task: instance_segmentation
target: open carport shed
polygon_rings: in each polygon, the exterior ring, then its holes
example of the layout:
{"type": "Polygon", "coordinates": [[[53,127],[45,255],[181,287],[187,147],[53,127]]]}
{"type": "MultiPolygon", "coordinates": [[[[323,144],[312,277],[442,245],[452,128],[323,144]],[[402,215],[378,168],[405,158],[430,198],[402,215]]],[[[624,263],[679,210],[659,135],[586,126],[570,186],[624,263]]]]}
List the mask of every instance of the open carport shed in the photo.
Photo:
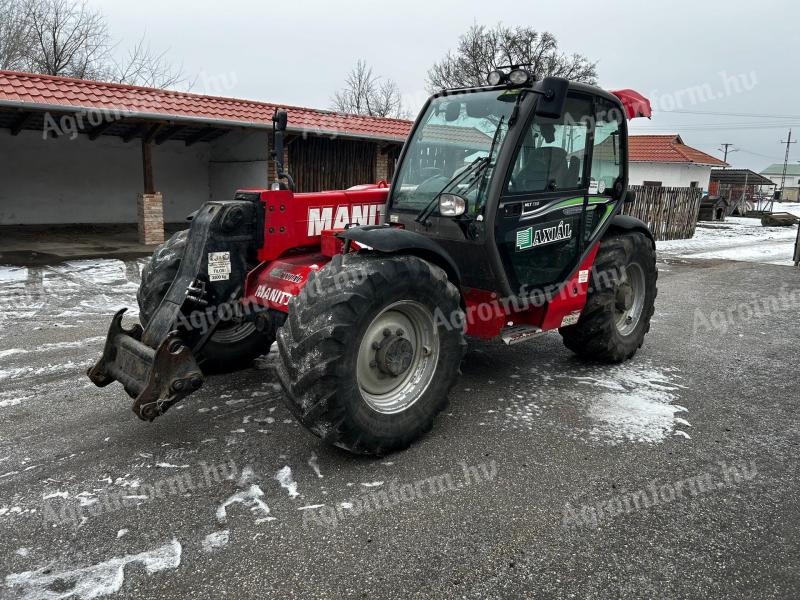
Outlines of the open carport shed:
{"type": "Polygon", "coordinates": [[[299,107],[0,70],[0,225],[109,224],[138,223],[141,243],[159,243],[163,237],[163,223],[178,223],[207,200],[230,199],[237,188],[268,187],[275,174],[269,155],[271,120],[276,108],[287,109],[289,122],[285,160],[300,191],[335,189],[391,178],[394,161],[411,127],[409,121],[342,114],[299,107]]]}

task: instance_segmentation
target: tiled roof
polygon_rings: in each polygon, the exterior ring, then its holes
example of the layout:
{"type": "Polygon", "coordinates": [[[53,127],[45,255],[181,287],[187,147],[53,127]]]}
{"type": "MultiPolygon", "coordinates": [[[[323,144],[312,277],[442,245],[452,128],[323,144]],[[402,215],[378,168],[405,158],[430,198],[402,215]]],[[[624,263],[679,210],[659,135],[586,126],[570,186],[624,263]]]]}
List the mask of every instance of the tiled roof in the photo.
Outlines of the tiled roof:
{"type": "Polygon", "coordinates": [[[425,127],[421,140],[425,141],[444,142],[465,144],[469,144],[479,148],[488,148],[492,142],[492,138],[481,131],[473,127],[464,127],[444,125],[429,125],[425,127]]]}
{"type": "Polygon", "coordinates": [[[270,126],[273,113],[276,108],[288,110],[289,130],[403,141],[409,133],[412,123],[406,120],[344,114],[308,108],[131,86],[43,75],[0,70],[0,105],[23,105],[51,109],[63,107],[67,110],[86,109],[121,111],[137,117],[171,119],[187,119],[210,123],[264,127],[270,126]]]}
{"type": "Polygon", "coordinates": [[[635,135],[629,137],[629,160],[633,162],[653,162],[684,163],[719,166],[725,166],[727,163],[710,155],[685,145],[678,134],[669,135],[635,135]]]}

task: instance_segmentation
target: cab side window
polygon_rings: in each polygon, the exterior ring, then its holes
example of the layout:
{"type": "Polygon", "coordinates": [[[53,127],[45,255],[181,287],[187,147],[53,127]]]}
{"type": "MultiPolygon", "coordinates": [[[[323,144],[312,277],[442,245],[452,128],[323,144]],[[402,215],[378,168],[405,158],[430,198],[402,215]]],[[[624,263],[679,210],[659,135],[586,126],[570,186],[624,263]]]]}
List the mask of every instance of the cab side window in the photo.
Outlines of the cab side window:
{"type": "Polygon", "coordinates": [[[618,109],[609,103],[598,99],[597,105],[597,118],[595,132],[592,165],[592,189],[597,184],[596,193],[603,194],[611,194],[616,181],[622,174],[622,165],[623,159],[620,148],[621,121],[623,117],[618,109]]]}
{"type": "Polygon", "coordinates": [[[567,99],[563,116],[559,119],[550,119],[535,117],[525,134],[523,141],[518,150],[507,185],[507,193],[514,194],[553,192],[564,190],[579,189],[585,186],[586,161],[591,123],[593,119],[593,107],[591,97],[570,94],[567,99]]]}

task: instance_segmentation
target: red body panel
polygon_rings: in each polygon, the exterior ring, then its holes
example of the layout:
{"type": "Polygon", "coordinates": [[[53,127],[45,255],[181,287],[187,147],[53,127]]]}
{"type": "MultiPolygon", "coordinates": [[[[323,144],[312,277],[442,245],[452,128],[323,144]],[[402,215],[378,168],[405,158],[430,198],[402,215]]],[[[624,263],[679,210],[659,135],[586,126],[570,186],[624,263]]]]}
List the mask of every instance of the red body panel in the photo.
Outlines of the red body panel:
{"type": "Polygon", "coordinates": [[[598,242],[584,260],[575,274],[560,290],[550,302],[544,301],[544,292],[530,294],[530,300],[527,305],[516,305],[511,302],[498,297],[496,293],[484,290],[466,288],[462,290],[466,305],[466,332],[469,336],[487,339],[492,339],[500,335],[502,328],[515,325],[531,325],[539,328],[543,331],[553,330],[569,324],[571,320],[576,320],[585,306],[591,271],[600,245],[598,242]]]}
{"type": "MultiPolygon", "coordinates": [[[[383,182],[375,186],[364,186],[346,191],[305,194],[294,194],[289,191],[261,191],[261,200],[266,207],[265,244],[258,254],[261,264],[247,275],[245,300],[279,311],[288,312],[289,299],[301,292],[312,272],[318,271],[330,261],[332,256],[342,251],[342,243],[334,235],[350,223],[381,224],[389,188],[383,182]]],[[[587,256],[574,275],[549,302],[544,300],[544,293],[531,294],[528,304],[520,306],[499,297],[495,292],[469,288],[462,289],[466,307],[466,332],[469,336],[487,339],[497,338],[504,328],[513,325],[532,325],[544,331],[553,330],[575,321],[585,306],[591,270],[599,247],[599,242],[587,256]]]]}
{"type": "Polygon", "coordinates": [[[320,247],[322,230],[331,229],[343,229],[347,224],[373,225],[382,224],[389,189],[385,181],[372,186],[362,186],[344,191],[339,191],[295,194],[289,190],[271,191],[261,191],[261,199],[266,209],[265,237],[268,241],[260,251],[258,257],[261,262],[274,260],[295,249],[320,247]]]}
{"type": "Polygon", "coordinates": [[[245,296],[248,300],[269,308],[288,313],[288,303],[290,298],[298,294],[305,286],[311,273],[319,270],[329,262],[330,258],[322,255],[318,252],[298,255],[263,263],[248,274],[246,283],[245,296]]]}
{"type": "Polygon", "coordinates": [[[305,285],[311,272],[321,269],[337,253],[341,252],[342,242],[333,236],[350,224],[373,225],[382,224],[389,187],[383,180],[377,184],[360,186],[343,191],[295,194],[291,191],[245,190],[259,192],[261,201],[265,206],[265,244],[258,252],[259,266],[248,274],[244,297],[249,301],[284,312],[288,312],[288,298],[298,294],[305,285]]]}

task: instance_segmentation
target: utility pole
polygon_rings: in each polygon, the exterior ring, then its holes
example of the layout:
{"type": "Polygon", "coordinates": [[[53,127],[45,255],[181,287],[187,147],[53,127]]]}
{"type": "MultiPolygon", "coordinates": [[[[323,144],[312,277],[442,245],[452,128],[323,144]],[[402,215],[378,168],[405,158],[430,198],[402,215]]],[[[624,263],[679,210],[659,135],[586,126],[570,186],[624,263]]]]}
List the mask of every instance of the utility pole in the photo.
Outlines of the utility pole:
{"type": "MultiPolygon", "coordinates": [[[[729,148],[734,145],[731,143],[723,143],[720,145],[723,147],[718,150],[724,153],[723,163],[724,161],[726,164],[723,168],[723,169],[727,168],[727,157],[729,152],[729,148]]],[[[732,152],[738,151],[734,149],[732,152]]]]}
{"type": "Polygon", "coordinates": [[[781,201],[783,201],[784,187],[787,172],[789,157],[790,148],[791,144],[797,143],[797,141],[792,141],[792,131],[790,128],[787,141],[781,141],[780,143],[786,145],[785,157],[782,175],[780,188],[781,196],[781,201]]]}

